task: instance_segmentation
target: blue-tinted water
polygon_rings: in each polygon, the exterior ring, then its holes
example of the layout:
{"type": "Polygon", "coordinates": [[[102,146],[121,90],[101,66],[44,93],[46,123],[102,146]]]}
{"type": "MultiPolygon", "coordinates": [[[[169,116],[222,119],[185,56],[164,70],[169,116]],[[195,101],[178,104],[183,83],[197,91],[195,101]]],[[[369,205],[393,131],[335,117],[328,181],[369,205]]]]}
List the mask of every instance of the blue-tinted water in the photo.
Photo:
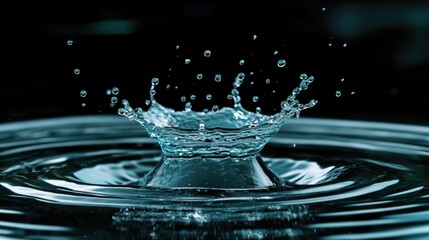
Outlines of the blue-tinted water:
{"type": "MultiPolygon", "coordinates": [[[[420,126],[324,119],[288,119],[262,150],[262,158],[254,158],[250,161],[263,161],[284,184],[249,189],[243,188],[161,188],[141,185],[141,181],[157,164],[161,158],[160,146],[149,137],[143,128],[122,117],[95,116],[91,117],[75,117],[11,123],[0,125],[0,236],[4,239],[74,239],[78,238],[95,239],[101,238],[114,239],[347,239],[424,239],[429,236],[429,221],[428,190],[429,128],[420,126]]],[[[232,171],[234,165],[229,165],[217,173],[232,171]]],[[[216,176],[212,170],[200,175],[216,176]]],[[[224,178],[218,177],[213,183],[225,182],[224,178]]],[[[241,172],[232,172],[239,178],[241,172]]]]}

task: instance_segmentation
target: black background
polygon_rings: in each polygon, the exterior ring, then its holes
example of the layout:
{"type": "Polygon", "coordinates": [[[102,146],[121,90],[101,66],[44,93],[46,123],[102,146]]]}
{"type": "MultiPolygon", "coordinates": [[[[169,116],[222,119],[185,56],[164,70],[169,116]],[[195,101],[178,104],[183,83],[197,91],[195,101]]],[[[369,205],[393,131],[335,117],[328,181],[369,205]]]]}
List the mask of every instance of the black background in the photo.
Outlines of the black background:
{"type": "Polygon", "coordinates": [[[3,9],[1,48],[1,122],[74,115],[101,114],[116,114],[117,108],[110,108],[106,89],[116,86],[120,88],[119,99],[126,98],[135,106],[145,106],[151,77],[160,77],[161,83],[157,90],[157,100],[171,107],[184,108],[179,96],[196,93],[198,99],[193,104],[195,109],[201,110],[214,104],[227,105],[226,97],[235,75],[241,71],[247,73],[246,83],[241,89],[244,106],[252,110],[257,106],[250,100],[253,95],[261,96],[259,104],[266,114],[276,112],[280,103],[299,82],[299,74],[304,73],[315,76],[316,80],[306,93],[301,96],[303,102],[314,98],[320,101],[315,108],[302,112],[305,117],[340,118],[425,124],[429,123],[428,71],[429,67],[429,3],[403,0],[393,1],[303,1],[261,2],[255,1],[242,3],[145,1],[131,3],[90,5],[70,2],[44,4],[26,4],[3,9]],[[277,68],[275,64],[282,57],[288,62],[285,68],[277,68]],[[214,73],[222,73],[222,83],[213,82],[214,73]],[[207,93],[213,93],[213,101],[200,101],[207,93]],[[212,57],[206,59],[202,54],[205,49],[212,50],[212,57]],[[195,81],[195,75],[200,72],[206,76],[202,81],[195,81]],[[80,98],[79,93],[83,88],[89,92],[87,98],[80,98]],[[187,56],[193,61],[188,66],[182,63],[187,56]],[[244,67],[237,64],[240,59],[246,59],[244,67]],[[72,74],[75,67],[82,71],[79,75],[72,74]],[[337,89],[343,93],[341,97],[334,96],[337,89]],[[271,85],[264,84],[266,77],[271,79],[271,85]],[[67,46],[67,40],[73,40],[73,46],[67,46]],[[275,50],[280,51],[277,56],[272,55],[275,50]],[[252,77],[248,75],[250,71],[256,72],[252,77]],[[277,94],[269,94],[275,89],[277,94]],[[254,33],[258,38],[252,40],[254,33]],[[168,83],[173,87],[166,89],[168,83]],[[252,87],[250,81],[256,82],[252,87]],[[88,106],[82,107],[84,101],[88,106]]]}

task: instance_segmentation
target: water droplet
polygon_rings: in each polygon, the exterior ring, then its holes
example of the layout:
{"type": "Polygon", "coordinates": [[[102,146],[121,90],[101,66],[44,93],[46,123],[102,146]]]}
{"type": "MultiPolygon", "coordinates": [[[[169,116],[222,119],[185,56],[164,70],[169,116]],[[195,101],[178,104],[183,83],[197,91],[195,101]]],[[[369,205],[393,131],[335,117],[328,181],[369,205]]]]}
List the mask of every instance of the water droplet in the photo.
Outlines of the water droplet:
{"type": "Polygon", "coordinates": [[[79,68],[75,68],[73,72],[75,73],[73,74],[79,75],[80,73],[80,69],[79,68]]]}
{"type": "Polygon", "coordinates": [[[111,103],[115,103],[114,104],[118,102],[118,98],[116,96],[112,96],[111,99],[111,103]]]}
{"type": "Polygon", "coordinates": [[[345,80],[345,78],[343,78],[339,81],[344,82],[345,80]]]}
{"type": "Polygon", "coordinates": [[[300,75],[300,79],[303,80],[307,79],[308,78],[307,74],[304,73],[300,75]]]}
{"type": "Polygon", "coordinates": [[[192,111],[192,104],[189,102],[188,101],[185,105],[185,112],[189,112],[192,111]]]}
{"type": "Polygon", "coordinates": [[[347,43],[344,43],[343,46],[343,48],[346,48],[347,47],[347,43]]]}
{"type": "Polygon", "coordinates": [[[211,51],[209,50],[205,50],[204,53],[205,58],[206,57],[210,57],[211,55],[211,51]]]}
{"type": "Polygon", "coordinates": [[[216,82],[220,82],[222,78],[221,74],[216,74],[214,79],[215,79],[216,82]]]}
{"type": "Polygon", "coordinates": [[[115,107],[115,103],[110,103],[110,107],[115,107]]]}
{"type": "Polygon", "coordinates": [[[190,59],[185,59],[185,64],[188,64],[192,61],[190,59]]]}
{"type": "Polygon", "coordinates": [[[196,75],[197,80],[201,80],[203,78],[203,74],[200,73],[196,75]]]}
{"type": "Polygon", "coordinates": [[[258,96],[255,96],[252,98],[253,102],[256,102],[254,103],[258,102],[259,98],[258,96]]]}
{"type": "Polygon", "coordinates": [[[176,46],[177,51],[180,47],[180,45],[176,45],[176,46]]]}
{"type": "Polygon", "coordinates": [[[73,40],[67,40],[67,44],[68,46],[72,46],[73,44],[73,40]]]}
{"type": "Polygon", "coordinates": [[[176,91],[178,88],[178,86],[175,86],[176,91]]]}
{"type": "Polygon", "coordinates": [[[286,61],[284,59],[280,59],[279,61],[278,59],[277,66],[280,67],[284,67],[286,65],[286,61]]]}
{"type": "Polygon", "coordinates": [[[150,90],[150,95],[153,96],[156,94],[156,91],[153,89],[150,90]]]}
{"type": "Polygon", "coordinates": [[[86,105],[86,103],[82,103],[82,107],[85,107],[86,105]]]}
{"type": "Polygon", "coordinates": [[[254,72],[250,72],[249,74],[250,76],[254,75],[254,72]]]}
{"type": "Polygon", "coordinates": [[[260,107],[256,107],[256,113],[259,114],[262,112],[261,108],[260,107]]]}
{"type": "Polygon", "coordinates": [[[354,95],[356,93],[353,91],[352,90],[351,95],[354,95]]]}
{"type": "Polygon", "coordinates": [[[146,100],[145,103],[146,105],[150,105],[151,103],[151,101],[150,100],[146,100]]]}
{"type": "Polygon", "coordinates": [[[279,54],[278,53],[277,49],[276,52],[275,50],[273,54],[275,55],[279,54]]]}
{"type": "Polygon", "coordinates": [[[244,60],[240,60],[239,63],[239,65],[244,65],[245,61],[244,60]]]}
{"type": "Polygon", "coordinates": [[[199,124],[199,130],[204,130],[205,128],[205,123],[202,119],[199,124]]]}
{"type": "Polygon", "coordinates": [[[152,85],[158,85],[159,83],[159,79],[155,77],[154,78],[153,77],[151,81],[152,85]]]}
{"type": "Polygon", "coordinates": [[[119,88],[115,87],[112,88],[112,93],[113,95],[117,95],[119,92],[119,88]]]}
{"type": "Polygon", "coordinates": [[[207,94],[206,97],[207,100],[211,100],[212,99],[212,95],[211,94],[207,94]]]}
{"type": "Polygon", "coordinates": [[[253,35],[253,40],[256,40],[257,39],[257,35],[253,35]]]}
{"type": "Polygon", "coordinates": [[[293,145],[294,149],[297,145],[295,142],[293,145]]]}
{"type": "Polygon", "coordinates": [[[341,91],[336,91],[336,92],[335,96],[338,97],[342,96],[341,95],[341,91]]]}
{"type": "Polygon", "coordinates": [[[329,42],[328,47],[332,47],[333,45],[334,44],[330,43],[329,42]]]}
{"type": "Polygon", "coordinates": [[[233,97],[231,94],[228,94],[227,97],[227,99],[231,100],[233,97]]]}
{"type": "Polygon", "coordinates": [[[266,79],[265,83],[266,81],[266,84],[270,84],[270,79],[266,79]]]}
{"type": "Polygon", "coordinates": [[[322,11],[326,11],[326,8],[324,7],[323,6],[322,11]]]}
{"type": "Polygon", "coordinates": [[[219,109],[218,105],[214,105],[212,108],[212,111],[215,112],[219,111],[219,109]]]}
{"type": "Polygon", "coordinates": [[[87,95],[87,91],[85,90],[81,90],[80,93],[81,98],[82,97],[86,97],[87,95]]]}
{"type": "Polygon", "coordinates": [[[181,96],[181,101],[184,102],[186,101],[186,97],[185,96],[181,96]]]}
{"type": "Polygon", "coordinates": [[[111,89],[107,89],[106,91],[106,95],[108,95],[108,96],[112,94],[112,93],[111,89]]]}
{"type": "Polygon", "coordinates": [[[166,89],[170,89],[171,86],[168,84],[167,86],[166,84],[166,89]]]}
{"type": "Polygon", "coordinates": [[[254,84],[253,80],[251,83],[250,81],[250,85],[254,85],[254,84]]]}
{"type": "Polygon", "coordinates": [[[191,100],[195,100],[196,99],[196,95],[191,95],[190,98],[191,100]]]}
{"type": "Polygon", "coordinates": [[[237,77],[239,80],[243,80],[245,78],[245,74],[243,73],[239,73],[237,76],[237,77]]]}

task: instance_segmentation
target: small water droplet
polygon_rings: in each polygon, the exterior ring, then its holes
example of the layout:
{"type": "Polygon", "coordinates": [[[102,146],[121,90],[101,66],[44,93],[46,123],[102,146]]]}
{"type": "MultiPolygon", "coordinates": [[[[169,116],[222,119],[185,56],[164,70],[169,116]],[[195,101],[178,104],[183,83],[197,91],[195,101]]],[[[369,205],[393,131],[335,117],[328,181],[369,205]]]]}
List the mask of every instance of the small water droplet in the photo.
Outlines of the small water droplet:
{"type": "Polygon", "coordinates": [[[286,61],[284,59],[280,59],[279,61],[278,59],[277,66],[280,67],[284,67],[286,65],[286,61]]]}
{"type": "Polygon", "coordinates": [[[339,81],[344,82],[345,80],[345,78],[343,78],[339,81]]]}
{"type": "Polygon", "coordinates": [[[250,76],[254,75],[254,72],[250,72],[249,74],[250,76]]]}
{"type": "Polygon", "coordinates": [[[270,84],[271,80],[270,82],[270,79],[266,79],[265,83],[266,81],[266,84],[270,84]]]}
{"type": "Polygon", "coordinates": [[[257,34],[253,35],[253,40],[256,40],[257,39],[257,35],[255,35],[257,34]]]}
{"type": "Polygon", "coordinates": [[[254,85],[254,84],[253,80],[251,83],[250,81],[250,85],[254,85]]]}
{"type": "Polygon", "coordinates": [[[216,82],[220,82],[222,78],[221,74],[216,74],[214,79],[215,79],[216,82]]]}
{"type": "Polygon", "coordinates": [[[261,107],[256,107],[256,113],[259,114],[262,112],[261,107]]]}
{"type": "Polygon", "coordinates": [[[255,96],[252,98],[253,102],[256,102],[254,103],[258,102],[259,98],[258,96],[255,96]]]}
{"type": "Polygon", "coordinates": [[[300,75],[300,79],[303,80],[307,79],[308,78],[307,74],[304,73],[300,75]]]}
{"type": "Polygon", "coordinates": [[[185,96],[181,96],[181,101],[184,102],[186,101],[186,97],[185,96]]]}
{"type": "Polygon", "coordinates": [[[239,65],[244,65],[245,61],[244,60],[240,60],[239,63],[239,65]]]}
{"type": "Polygon", "coordinates": [[[150,100],[146,100],[145,103],[145,104],[149,106],[151,103],[151,101],[150,100]]]}
{"type": "Polygon", "coordinates": [[[168,84],[167,86],[166,84],[166,89],[170,89],[171,86],[168,84]]]}
{"type": "Polygon", "coordinates": [[[111,89],[107,89],[106,91],[106,95],[108,95],[108,96],[112,94],[112,93],[111,89]]]}
{"type": "Polygon", "coordinates": [[[154,78],[153,77],[151,81],[152,85],[158,85],[159,83],[159,79],[155,77],[154,78]]]}
{"type": "Polygon", "coordinates": [[[153,96],[156,94],[156,91],[153,89],[150,90],[150,95],[153,96]]]}
{"type": "Polygon", "coordinates": [[[347,43],[344,43],[343,46],[343,48],[346,48],[347,47],[347,43]]]}
{"type": "Polygon", "coordinates": [[[237,76],[237,77],[239,80],[243,80],[245,78],[245,74],[243,73],[239,73],[237,76]]]}
{"type": "Polygon", "coordinates": [[[211,94],[207,94],[206,97],[207,100],[211,100],[212,99],[212,95],[211,94]]]}
{"type": "Polygon", "coordinates": [[[196,99],[196,95],[191,95],[190,98],[191,100],[195,100],[196,99]]]}
{"type": "Polygon", "coordinates": [[[227,97],[227,99],[231,100],[233,97],[231,94],[228,94],[227,97]]]}
{"type": "Polygon", "coordinates": [[[82,103],[82,107],[85,107],[86,105],[86,103],[82,103]]]}
{"type": "Polygon", "coordinates": [[[354,95],[356,93],[353,91],[352,90],[351,95],[354,95]]]}
{"type": "Polygon", "coordinates": [[[113,95],[117,95],[119,92],[119,88],[115,87],[112,88],[112,93],[113,95]]]}
{"type": "Polygon", "coordinates": [[[333,45],[334,44],[330,43],[329,42],[328,47],[332,47],[333,45]]]}
{"type": "Polygon", "coordinates": [[[73,72],[75,73],[73,74],[79,75],[80,73],[80,69],[79,68],[75,68],[73,72]]]}
{"type": "Polygon", "coordinates": [[[209,50],[205,50],[204,53],[205,58],[206,57],[210,57],[211,55],[211,51],[209,50]]]}
{"type": "Polygon", "coordinates": [[[117,104],[116,103],[118,102],[118,98],[116,96],[112,96],[111,99],[111,103],[117,104]]]}
{"type": "Polygon", "coordinates": [[[294,148],[297,146],[295,142],[293,145],[294,148]]]}
{"type": "Polygon", "coordinates": [[[67,44],[68,46],[72,46],[73,44],[73,40],[67,40],[67,44]]]}
{"type": "Polygon", "coordinates": [[[203,78],[203,74],[200,73],[196,75],[197,80],[201,80],[203,78]]]}
{"type": "Polygon", "coordinates": [[[190,59],[185,59],[185,64],[188,64],[192,61],[190,59]]]}
{"type": "Polygon", "coordinates": [[[218,105],[214,105],[212,108],[212,111],[215,112],[219,111],[219,109],[218,105]]]}
{"type": "Polygon", "coordinates": [[[87,95],[87,91],[85,90],[81,90],[80,93],[81,98],[82,97],[86,97],[87,95]]]}
{"type": "Polygon", "coordinates": [[[336,92],[335,96],[338,97],[340,97],[342,93],[340,92],[342,91],[336,91],[336,92]]]}
{"type": "Polygon", "coordinates": [[[276,49],[273,54],[276,55],[279,53],[276,49]]]}
{"type": "Polygon", "coordinates": [[[322,11],[326,11],[326,8],[324,7],[323,6],[322,11]]]}
{"type": "Polygon", "coordinates": [[[175,86],[176,91],[178,88],[178,86],[175,86]]]}
{"type": "Polygon", "coordinates": [[[180,47],[180,45],[176,45],[176,46],[177,51],[180,47]]]}

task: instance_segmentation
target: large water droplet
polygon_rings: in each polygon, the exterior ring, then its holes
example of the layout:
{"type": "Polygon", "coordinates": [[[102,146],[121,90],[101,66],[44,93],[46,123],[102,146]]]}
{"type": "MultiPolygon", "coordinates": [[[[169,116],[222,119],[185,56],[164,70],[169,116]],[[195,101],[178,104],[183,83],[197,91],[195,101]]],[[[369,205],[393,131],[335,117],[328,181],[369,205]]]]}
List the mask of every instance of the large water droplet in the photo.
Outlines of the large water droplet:
{"type": "Polygon", "coordinates": [[[111,99],[111,103],[115,103],[114,104],[118,102],[118,98],[116,96],[112,96],[111,99]]]}
{"type": "Polygon", "coordinates": [[[218,105],[214,105],[212,108],[212,111],[215,112],[219,111],[219,109],[218,105]]]}
{"type": "Polygon", "coordinates": [[[340,97],[342,93],[340,92],[342,91],[336,91],[336,92],[335,96],[338,97],[340,97]]]}
{"type": "Polygon", "coordinates": [[[207,94],[206,97],[207,100],[211,100],[212,99],[212,95],[211,94],[207,94]]]}
{"type": "Polygon", "coordinates": [[[119,92],[119,88],[115,87],[113,87],[112,90],[112,94],[117,95],[119,92]]]}
{"type": "Polygon", "coordinates": [[[209,50],[205,50],[204,53],[205,58],[206,57],[210,57],[211,55],[211,51],[209,50]]]}
{"type": "Polygon", "coordinates": [[[158,85],[159,83],[159,79],[155,77],[154,78],[153,77],[151,81],[152,85],[158,85]]]}
{"type": "Polygon", "coordinates": [[[286,61],[284,59],[280,59],[279,61],[278,59],[277,66],[280,67],[284,67],[286,65],[286,61]]]}
{"type": "Polygon", "coordinates": [[[75,73],[73,74],[79,75],[80,73],[80,69],[79,68],[75,68],[73,72],[75,73]]]}
{"type": "Polygon", "coordinates": [[[216,74],[214,79],[215,79],[216,82],[220,82],[222,78],[221,74],[216,74]]]}
{"type": "Polygon", "coordinates": [[[190,59],[185,59],[185,64],[188,64],[192,61],[190,59]]]}
{"type": "Polygon", "coordinates": [[[203,74],[200,73],[196,75],[197,80],[201,80],[203,78],[203,74]]]}
{"type": "Polygon", "coordinates": [[[86,97],[87,95],[87,91],[85,90],[81,90],[80,93],[81,98],[82,97],[86,97]]]}

